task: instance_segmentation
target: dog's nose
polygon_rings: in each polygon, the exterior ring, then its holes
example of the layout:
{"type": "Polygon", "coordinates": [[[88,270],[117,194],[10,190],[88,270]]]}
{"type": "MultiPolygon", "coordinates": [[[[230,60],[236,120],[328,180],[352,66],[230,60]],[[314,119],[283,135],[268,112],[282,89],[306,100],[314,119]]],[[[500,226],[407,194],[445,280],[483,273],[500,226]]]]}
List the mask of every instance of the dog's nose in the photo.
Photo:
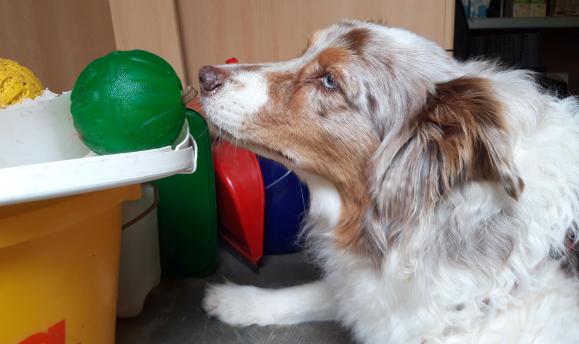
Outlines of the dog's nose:
{"type": "Polygon", "coordinates": [[[229,74],[226,70],[211,66],[203,66],[199,71],[199,81],[200,87],[202,91],[209,92],[221,87],[227,78],[229,74]]]}

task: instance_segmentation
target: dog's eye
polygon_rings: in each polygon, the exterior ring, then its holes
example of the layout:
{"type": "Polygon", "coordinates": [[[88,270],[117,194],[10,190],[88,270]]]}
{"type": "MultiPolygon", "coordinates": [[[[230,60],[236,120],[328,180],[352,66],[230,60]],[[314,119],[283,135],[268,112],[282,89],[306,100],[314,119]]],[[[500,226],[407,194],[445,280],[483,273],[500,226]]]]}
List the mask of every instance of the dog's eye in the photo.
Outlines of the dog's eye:
{"type": "Polygon", "coordinates": [[[323,86],[329,89],[335,89],[337,86],[335,82],[335,81],[331,75],[332,74],[326,73],[328,74],[323,75],[321,79],[323,86]]]}

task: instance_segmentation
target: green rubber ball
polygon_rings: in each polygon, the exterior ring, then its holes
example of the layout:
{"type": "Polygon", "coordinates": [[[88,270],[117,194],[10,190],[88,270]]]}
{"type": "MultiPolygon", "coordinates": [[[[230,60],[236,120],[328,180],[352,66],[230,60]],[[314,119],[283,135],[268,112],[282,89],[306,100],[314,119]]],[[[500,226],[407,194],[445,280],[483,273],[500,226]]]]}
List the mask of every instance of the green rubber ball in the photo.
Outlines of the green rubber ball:
{"type": "Polygon", "coordinates": [[[185,107],[181,100],[182,90],[181,82],[171,65],[157,55],[140,50],[116,51],[95,60],[85,67],[76,81],[71,94],[71,111],[75,127],[86,145],[97,154],[110,154],[159,148],[170,145],[177,139],[185,120],[185,107]]]}

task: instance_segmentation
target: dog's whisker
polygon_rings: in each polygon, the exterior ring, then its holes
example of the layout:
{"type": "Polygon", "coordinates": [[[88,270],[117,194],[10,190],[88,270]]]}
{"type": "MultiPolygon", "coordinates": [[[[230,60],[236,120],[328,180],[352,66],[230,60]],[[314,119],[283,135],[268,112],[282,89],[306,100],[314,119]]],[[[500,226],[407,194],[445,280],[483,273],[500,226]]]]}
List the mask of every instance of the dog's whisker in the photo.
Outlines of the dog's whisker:
{"type": "Polygon", "coordinates": [[[195,138],[198,139],[210,130],[209,129],[207,126],[202,132],[198,134],[195,138]]]}

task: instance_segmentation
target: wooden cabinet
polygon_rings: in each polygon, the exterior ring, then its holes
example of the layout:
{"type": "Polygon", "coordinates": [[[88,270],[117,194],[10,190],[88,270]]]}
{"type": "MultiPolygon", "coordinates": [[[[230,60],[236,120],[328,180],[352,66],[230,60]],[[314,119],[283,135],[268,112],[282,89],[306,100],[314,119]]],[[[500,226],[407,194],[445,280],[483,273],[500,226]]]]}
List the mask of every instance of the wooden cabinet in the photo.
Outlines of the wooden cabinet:
{"type": "Polygon", "coordinates": [[[345,18],[379,21],[389,25],[403,27],[429,38],[448,50],[452,50],[454,15],[454,0],[196,0],[55,0],[47,1],[25,0],[16,1],[0,0],[0,57],[13,58],[30,67],[50,89],[57,91],[70,89],[81,68],[95,58],[115,49],[145,49],[161,55],[172,64],[185,83],[197,86],[197,71],[201,65],[223,63],[227,58],[235,56],[242,62],[280,61],[297,56],[303,51],[308,37],[315,31],[345,18]]]}

